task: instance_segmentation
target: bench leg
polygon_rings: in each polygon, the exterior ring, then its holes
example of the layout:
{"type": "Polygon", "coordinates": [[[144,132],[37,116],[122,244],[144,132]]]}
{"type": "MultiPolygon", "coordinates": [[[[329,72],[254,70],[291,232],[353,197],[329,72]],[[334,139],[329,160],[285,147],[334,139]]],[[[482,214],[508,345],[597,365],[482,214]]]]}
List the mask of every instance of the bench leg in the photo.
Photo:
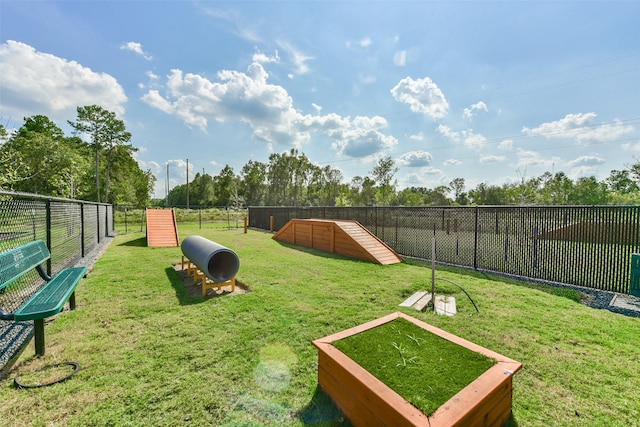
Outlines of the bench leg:
{"type": "Polygon", "coordinates": [[[34,336],[35,350],[36,356],[43,356],[45,352],[44,324],[44,319],[34,319],[34,336]]]}
{"type": "Polygon", "coordinates": [[[75,291],[71,294],[71,295],[69,299],[70,310],[74,310],[76,308],[75,291]]]}

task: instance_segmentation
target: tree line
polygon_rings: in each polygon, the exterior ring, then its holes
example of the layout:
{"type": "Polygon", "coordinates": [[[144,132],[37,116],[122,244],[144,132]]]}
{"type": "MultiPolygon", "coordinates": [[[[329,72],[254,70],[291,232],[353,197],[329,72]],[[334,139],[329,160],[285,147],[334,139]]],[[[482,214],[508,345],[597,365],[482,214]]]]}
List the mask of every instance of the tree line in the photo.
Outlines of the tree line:
{"type": "Polygon", "coordinates": [[[455,178],[447,184],[434,187],[410,187],[399,190],[395,176],[398,171],[395,161],[390,156],[380,159],[367,176],[357,176],[345,183],[342,171],[329,165],[319,166],[296,149],[270,155],[267,162],[249,160],[237,174],[228,164],[216,175],[196,174],[191,182],[174,187],[164,199],[150,199],[157,179],[150,170],[142,171],[133,156],[137,149],[130,144],[132,136],[126,129],[124,122],[113,113],[97,105],[77,107],[76,121],[67,121],[73,131],[71,136],[66,136],[62,130],[46,116],[38,115],[26,118],[22,126],[11,134],[0,124],[0,189],[142,207],[161,206],[245,207],[250,206],[361,206],[490,205],[640,205],[640,159],[620,170],[614,170],[601,182],[593,176],[572,180],[563,172],[546,172],[540,176],[500,185],[481,184],[467,190],[464,178],[455,178]]]}
{"type": "Polygon", "coordinates": [[[467,189],[463,178],[455,178],[447,184],[433,188],[421,187],[409,187],[398,191],[395,175],[399,170],[391,156],[380,159],[367,176],[356,176],[349,183],[345,183],[341,171],[328,165],[323,167],[314,164],[304,154],[293,148],[288,152],[271,154],[267,163],[251,160],[245,164],[238,174],[227,164],[218,175],[196,174],[192,182],[174,187],[165,199],[158,199],[153,202],[161,206],[213,206],[238,208],[248,206],[419,206],[478,205],[640,205],[640,160],[622,170],[613,170],[605,180],[601,181],[592,176],[572,180],[563,172],[546,172],[540,176],[500,185],[478,184],[475,188],[467,189]]]}
{"type": "Polygon", "coordinates": [[[138,150],[129,143],[132,136],[126,129],[124,122],[117,118],[116,114],[96,105],[77,107],[77,117],[75,121],[67,121],[73,130],[72,136],[66,136],[62,130],[46,116],[38,115],[25,118],[22,126],[14,132],[8,133],[4,126],[0,125],[0,189],[39,194],[51,196],[145,207],[149,205],[156,179],[150,170],[142,171],[132,155],[138,150]]]}

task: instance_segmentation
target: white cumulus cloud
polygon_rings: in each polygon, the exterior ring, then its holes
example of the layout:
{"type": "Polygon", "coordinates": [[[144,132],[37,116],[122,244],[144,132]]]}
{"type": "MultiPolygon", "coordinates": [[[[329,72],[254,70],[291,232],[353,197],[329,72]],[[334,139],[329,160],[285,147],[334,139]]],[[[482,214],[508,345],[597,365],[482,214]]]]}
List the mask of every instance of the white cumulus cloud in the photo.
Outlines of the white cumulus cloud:
{"type": "Polygon", "coordinates": [[[434,119],[439,119],[447,115],[449,106],[447,101],[444,95],[437,85],[428,77],[415,80],[410,77],[406,77],[399,82],[391,91],[392,94],[397,101],[410,105],[411,111],[424,114],[434,119]]]}
{"type": "Polygon", "coordinates": [[[598,124],[594,123],[594,119],[597,117],[596,113],[591,112],[589,113],[567,114],[564,118],[554,121],[540,124],[538,127],[533,128],[523,127],[522,132],[529,135],[536,135],[543,136],[547,138],[568,138],[575,139],[578,143],[583,144],[614,141],[622,136],[635,130],[632,125],[626,125],[617,119],[610,123],[598,124]]]}
{"type": "Polygon", "coordinates": [[[368,157],[395,146],[398,142],[395,137],[385,134],[382,130],[388,126],[387,120],[379,116],[344,117],[334,113],[320,115],[321,107],[312,103],[316,114],[303,114],[294,107],[292,98],[283,87],[268,83],[268,75],[261,64],[253,62],[245,73],[231,70],[220,71],[217,75],[219,81],[212,81],[202,76],[175,69],[168,75],[164,91],[157,89],[149,90],[142,98],[144,102],[168,114],[176,116],[191,126],[197,127],[206,132],[210,120],[222,122],[232,120],[240,121],[252,127],[255,137],[267,143],[271,150],[274,146],[297,147],[310,141],[312,133],[327,135],[332,141],[332,148],[339,153],[352,157],[368,157]]]}
{"type": "Polygon", "coordinates": [[[581,166],[593,166],[605,163],[607,161],[601,157],[593,156],[580,156],[573,160],[568,162],[568,165],[572,167],[581,166]]]}
{"type": "Polygon", "coordinates": [[[433,157],[429,152],[422,150],[417,150],[404,153],[398,160],[398,164],[405,166],[412,167],[422,167],[430,165],[432,161],[433,157]]]}
{"type": "Polygon", "coordinates": [[[486,105],[483,101],[479,101],[478,103],[472,105],[468,108],[463,109],[463,116],[464,118],[469,120],[473,118],[477,113],[479,111],[483,111],[487,112],[488,110],[487,106],[486,105]]]}
{"type": "Polygon", "coordinates": [[[70,120],[76,117],[77,106],[98,105],[121,116],[125,113],[124,103],[128,102],[124,90],[115,78],[109,74],[96,72],[76,62],[38,51],[25,43],[10,40],[0,45],[0,94],[0,111],[11,116],[20,117],[42,114],[53,120],[70,120]]]}
{"type": "Polygon", "coordinates": [[[266,54],[261,52],[257,49],[253,56],[253,62],[262,63],[260,64],[269,63],[276,63],[280,62],[280,58],[277,50],[275,50],[274,55],[270,56],[266,54]]]}
{"type": "Polygon", "coordinates": [[[142,44],[137,42],[130,41],[130,42],[125,43],[119,47],[123,50],[127,50],[135,53],[141,56],[147,60],[151,60],[152,56],[145,52],[142,47],[142,44]]]}
{"type": "Polygon", "coordinates": [[[442,135],[450,139],[455,142],[457,142],[461,141],[461,136],[460,132],[454,131],[452,131],[450,127],[445,125],[439,124],[436,130],[442,135]]]}

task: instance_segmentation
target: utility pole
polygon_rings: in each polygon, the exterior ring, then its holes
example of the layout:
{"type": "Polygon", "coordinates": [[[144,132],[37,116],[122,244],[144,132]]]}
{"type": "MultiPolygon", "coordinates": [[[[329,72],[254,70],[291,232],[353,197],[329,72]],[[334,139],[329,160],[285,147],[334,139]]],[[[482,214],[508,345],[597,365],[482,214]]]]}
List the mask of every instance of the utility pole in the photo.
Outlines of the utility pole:
{"type": "Polygon", "coordinates": [[[169,187],[169,162],[167,162],[166,169],[166,177],[165,194],[166,192],[165,199],[165,207],[169,206],[168,205],[169,187]]]}
{"type": "Polygon", "coordinates": [[[189,166],[189,162],[187,158],[186,161],[186,204],[187,212],[189,209],[189,172],[188,174],[189,166]]]}

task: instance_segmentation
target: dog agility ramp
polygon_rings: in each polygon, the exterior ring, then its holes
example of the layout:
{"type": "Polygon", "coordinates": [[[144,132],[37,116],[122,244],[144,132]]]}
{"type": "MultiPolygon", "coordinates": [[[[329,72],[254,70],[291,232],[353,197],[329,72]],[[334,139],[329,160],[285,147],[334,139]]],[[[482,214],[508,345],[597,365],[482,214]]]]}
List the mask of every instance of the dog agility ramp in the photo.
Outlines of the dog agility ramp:
{"type": "Polygon", "coordinates": [[[385,265],[399,263],[404,260],[397,253],[358,222],[345,220],[309,219],[292,219],[272,237],[276,240],[317,249],[338,254],[347,257],[359,259],[385,265]]]}

